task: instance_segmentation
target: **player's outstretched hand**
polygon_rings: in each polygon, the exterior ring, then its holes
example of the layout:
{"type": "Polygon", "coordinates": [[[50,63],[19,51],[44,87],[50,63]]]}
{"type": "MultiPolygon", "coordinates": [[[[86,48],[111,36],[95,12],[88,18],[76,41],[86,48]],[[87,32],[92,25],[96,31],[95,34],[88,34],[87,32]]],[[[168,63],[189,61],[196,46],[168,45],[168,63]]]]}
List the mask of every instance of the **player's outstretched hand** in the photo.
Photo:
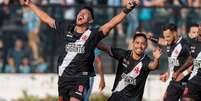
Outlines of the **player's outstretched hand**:
{"type": "Polygon", "coordinates": [[[158,44],[163,46],[167,46],[167,42],[164,38],[159,38],[158,43],[158,44]]]}
{"type": "Polygon", "coordinates": [[[30,6],[28,5],[32,4],[32,0],[24,0],[24,4],[27,6],[30,6]]]}
{"type": "Polygon", "coordinates": [[[177,82],[181,81],[184,77],[185,77],[183,73],[180,73],[176,79],[177,82]]]}
{"type": "Polygon", "coordinates": [[[101,79],[99,85],[99,89],[101,93],[105,87],[105,80],[103,79],[101,79]]]}
{"type": "Polygon", "coordinates": [[[159,59],[161,55],[161,49],[158,47],[153,50],[153,55],[154,59],[159,59]]]}
{"type": "Polygon", "coordinates": [[[192,70],[193,66],[191,65],[188,69],[179,74],[178,75],[175,79],[177,82],[181,81],[182,79],[190,73],[192,72],[192,70]]]}
{"type": "Polygon", "coordinates": [[[136,6],[140,4],[140,0],[128,0],[127,7],[128,9],[132,9],[136,7],[136,6]]]}
{"type": "Polygon", "coordinates": [[[169,76],[168,72],[166,72],[160,75],[160,79],[162,82],[166,82],[169,76]]]}

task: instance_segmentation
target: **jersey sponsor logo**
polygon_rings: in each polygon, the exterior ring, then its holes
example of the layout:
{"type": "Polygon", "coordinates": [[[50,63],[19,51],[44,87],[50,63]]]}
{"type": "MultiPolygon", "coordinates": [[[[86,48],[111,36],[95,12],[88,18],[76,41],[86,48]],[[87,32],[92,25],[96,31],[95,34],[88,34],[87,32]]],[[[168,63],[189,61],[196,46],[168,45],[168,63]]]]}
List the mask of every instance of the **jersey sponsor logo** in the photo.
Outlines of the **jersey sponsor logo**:
{"type": "Polygon", "coordinates": [[[201,60],[196,59],[195,58],[193,62],[194,68],[201,68],[201,60]]]}
{"type": "Polygon", "coordinates": [[[81,45],[83,44],[70,43],[68,44],[66,44],[65,48],[66,52],[71,52],[84,53],[85,51],[85,47],[81,45]]]}
{"type": "Polygon", "coordinates": [[[65,46],[67,53],[64,58],[61,65],[57,68],[59,68],[59,76],[63,76],[62,75],[64,71],[72,61],[75,57],[77,54],[82,53],[84,49],[81,48],[80,50],[80,46],[81,47],[84,47],[84,43],[85,44],[87,40],[82,40],[82,37],[86,35],[89,36],[91,35],[91,31],[90,30],[86,30],[88,31],[85,31],[82,35],[79,40],[78,40],[73,44],[70,45],[70,48],[71,46],[75,47],[79,47],[78,49],[71,48],[69,51],[69,48],[67,44],[66,48],[65,46]]]}
{"type": "Polygon", "coordinates": [[[136,79],[133,77],[124,73],[121,75],[121,76],[124,81],[125,85],[132,84],[132,85],[136,85],[136,79]]]}
{"type": "Polygon", "coordinates": [[[180,64],[179,65],[179,60],[175,58],[168,57],[168,63],[173,66],[179,66],[180,64]]]}
{"type": "Polygon", "coordinates": [[[138,64],[134,67],[132,71],[127,74],[123,73],[122,72],[121,79],[122,77],[121,82],[120,80],[117,86],[114,91],[119,91],[123,90],[126,86],[130,85],[134,85],[135,87],[136,83],[136,79],[139,75],[141,71],[142,65],[142,59],[145,57],[143,57],[138,64]]]}
{"type": "Polygon", "coordinates": [[[194,58],[193,65],[196,70],[197,69],[201,68],[201,51],[197,56],[195,60],[194,58]]]}
{"type": "Polygon", "coordinates": [[[199,68],[201,68],[201,52],[197,55],[196,59],[193,60],[193,70],[189,78],[189,81],[191,79],[196,75],[197,75],[199,68]]]}

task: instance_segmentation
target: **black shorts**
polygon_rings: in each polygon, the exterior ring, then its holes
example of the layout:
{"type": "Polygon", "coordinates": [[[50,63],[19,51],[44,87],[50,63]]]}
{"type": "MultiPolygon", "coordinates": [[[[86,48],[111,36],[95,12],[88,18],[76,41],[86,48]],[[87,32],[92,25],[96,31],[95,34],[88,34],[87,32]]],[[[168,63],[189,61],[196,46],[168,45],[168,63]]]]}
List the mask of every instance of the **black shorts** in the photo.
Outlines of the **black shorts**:
{"type": "Polygon", "coordinates": [[[112,93],[111,97],[106,101],[142,101],[142,95],[140,94],[136,96],[136,95],[131,94],[126,91],[122,90],[124,91],[116,92],[112,93]]]}
{"type": "Polygon", "coordinates": [[[192,78],[187,85],[186,90],[187,88],[187,91],[184,96],[185,97],[193,98],[195,101],[201,101],[201,78],[200,78],[196,76],[192,78]]]}
{"type": "Polygon", "coordinates": [[[116,93],[112,93],[111,97],[106,101],[128,101],[126,96],[125,96],[119,92],[114,92],[116,93]]]}
{"type": "Polygon", "coordinates": [[[184,89],[185,89],[185,85],[181,85],[183,84],[180,82],[170,81],[170,82],[164,96],[164,100],[162,101],[177,101],[182,97],[184,89]]]}
{"type": "Polygon", "coordinates": [[[84,91],[88,88],[89,84],[89,78],[65,78],[67,80],[59,79],[59,85],[58,89],[59,95],[59,101],[69,101],[71,97],[73,97],[80,100],[81,101],[83,100],[83,95],[84,91]]]}

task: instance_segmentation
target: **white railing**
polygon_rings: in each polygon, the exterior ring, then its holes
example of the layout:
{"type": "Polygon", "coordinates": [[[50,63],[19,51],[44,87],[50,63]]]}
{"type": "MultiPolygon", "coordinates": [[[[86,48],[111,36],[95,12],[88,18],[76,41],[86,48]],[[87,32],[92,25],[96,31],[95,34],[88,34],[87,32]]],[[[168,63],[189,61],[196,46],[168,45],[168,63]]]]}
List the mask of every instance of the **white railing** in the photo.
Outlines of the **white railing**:
{"type": "MultiPolygon", "coordinates": [[[[57,81],[58,79],[56,74],[0,74],[0,99],[6,99],[6,101],[10,101],[10,100],[15,98],[22,97],[23,95],[22,91],[25,90],[26,90],[28,94],[40,97],[44,97],[47,95],[57,96],[57,81]]],[[[148,101],[162,101],[162,98],[165,90],[167,86],[167,83],[163,83],[160,81],[159,80],[159,75],[150,75],[147,80],[147,81],[144,93],[144,99],[146,99],[148,101]]],[[[107,74],[109,75],[105,75],[106,86],[103,92],[103,93],[107,94],[111,94],[111,91],[115,77],[115,75],[111,74],[112,75],[107,74]]],[[[93,92],[98,92],[99,78],[98,74],[95,78],[93,89],[93,92]]]]}

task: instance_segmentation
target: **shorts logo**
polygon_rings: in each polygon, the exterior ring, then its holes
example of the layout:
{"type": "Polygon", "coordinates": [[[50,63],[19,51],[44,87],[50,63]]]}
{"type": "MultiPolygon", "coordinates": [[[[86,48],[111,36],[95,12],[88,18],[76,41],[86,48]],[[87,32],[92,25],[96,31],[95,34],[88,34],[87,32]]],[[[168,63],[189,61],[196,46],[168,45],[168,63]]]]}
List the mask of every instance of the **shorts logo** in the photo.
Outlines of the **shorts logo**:
{"type": "Polygon", "coordinates": [[[84,86],[83,85],[79,85],[78,90],[78,91],[82,93],[84,90],[84,86]]]}
{"type": "Polygon", "coordinates": [[[59,101],[63,101],[63,100],[62,96],[59,96],[59,101]]]}
{"type": "Polygon", "coordinates": [[[189,90],[186,86],[183,92],[183,96],[186,96],[188,93],[189,90]]]}

